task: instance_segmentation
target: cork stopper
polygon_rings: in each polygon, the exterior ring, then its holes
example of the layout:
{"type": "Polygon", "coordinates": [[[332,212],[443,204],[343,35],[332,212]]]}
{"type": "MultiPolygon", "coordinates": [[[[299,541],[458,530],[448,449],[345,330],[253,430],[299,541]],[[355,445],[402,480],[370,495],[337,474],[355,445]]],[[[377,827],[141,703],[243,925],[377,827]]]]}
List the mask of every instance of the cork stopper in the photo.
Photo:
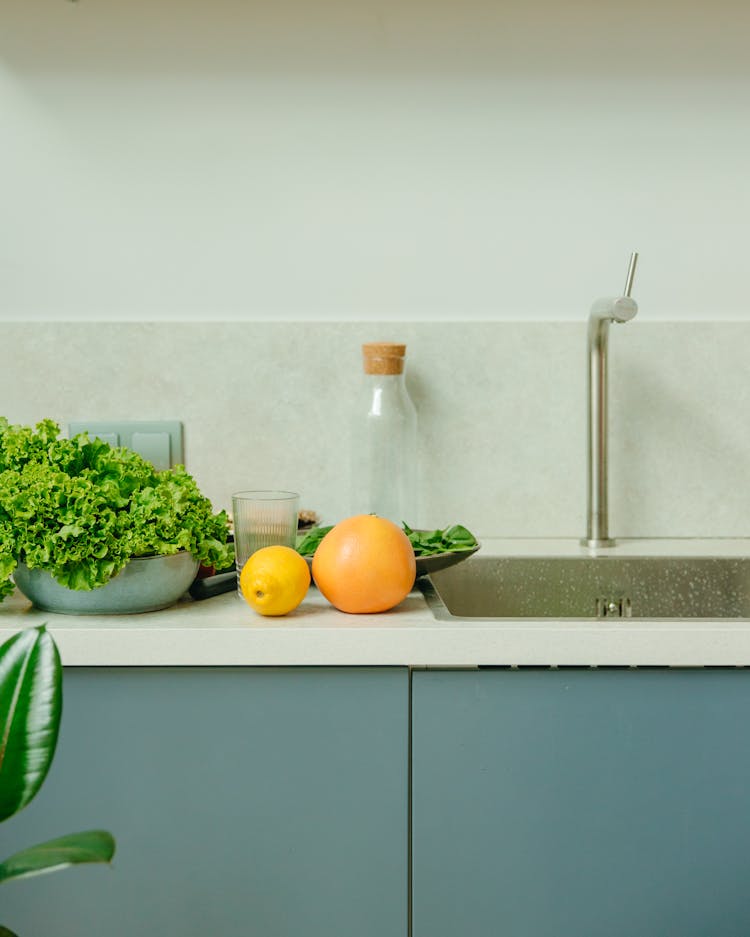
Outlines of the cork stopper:
{"type": "Polygon", "coordinates": [[[364,372],[370,374],[394,375],[403,373],[406,344],[385,343],[373,342],[362,345],[364,372]]]}

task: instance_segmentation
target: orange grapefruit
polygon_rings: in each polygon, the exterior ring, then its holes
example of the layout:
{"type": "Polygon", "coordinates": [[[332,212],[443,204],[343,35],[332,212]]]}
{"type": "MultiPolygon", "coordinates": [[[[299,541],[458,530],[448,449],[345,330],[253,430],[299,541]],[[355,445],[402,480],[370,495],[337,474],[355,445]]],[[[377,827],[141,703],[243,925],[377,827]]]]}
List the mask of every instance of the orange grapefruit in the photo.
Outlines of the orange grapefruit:
{"type": "Polygon", "coordinates": [[[340,522],[331,529],[320,542],[312,560],[313,578],[318,589],[335,608],[348,613],[375,613],[385,611],[399,604],[413,587],[416,574],[416,563],[412,545],[403,530],[389,520],[372,515],[356,515],[340,522]]]}

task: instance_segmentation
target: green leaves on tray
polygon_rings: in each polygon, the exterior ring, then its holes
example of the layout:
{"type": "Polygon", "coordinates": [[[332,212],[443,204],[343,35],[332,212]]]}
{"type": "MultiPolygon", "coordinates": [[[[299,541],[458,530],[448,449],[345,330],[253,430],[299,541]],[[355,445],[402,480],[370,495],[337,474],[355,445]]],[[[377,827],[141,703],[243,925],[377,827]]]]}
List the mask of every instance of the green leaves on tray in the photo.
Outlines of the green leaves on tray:
{"type": "Polygon", "coordinates": [[[413,530],[403,523],[404,530],[413,546],[415,556],[421,557],[472,550],[478,545],[476,538],[467,528],[461,525],[454,525],[445,529],[428,531],[422,530],[413,530]]]}
{"type": "Polygon", "coordinates": [[[324,536],[332,529],[332,525],[322,527],[315,527],[308,531],[297,536],[296,551],[305,557],[312,557],[324,536]]]}
{"type": "MultiPolygon", "coordinates": [[[[413,530],[404,522],[403,528],[412,545],[416,557],[422,557],[473,550],[477,545],[477,540],[469,530],[461,525],[456,525],[440,530],[413,530]]],[[[298,536],[296,548],[301,555],[307,557],[312,557],[320,542],[332,526],[314,528],[310,531],[298,536]]]]}

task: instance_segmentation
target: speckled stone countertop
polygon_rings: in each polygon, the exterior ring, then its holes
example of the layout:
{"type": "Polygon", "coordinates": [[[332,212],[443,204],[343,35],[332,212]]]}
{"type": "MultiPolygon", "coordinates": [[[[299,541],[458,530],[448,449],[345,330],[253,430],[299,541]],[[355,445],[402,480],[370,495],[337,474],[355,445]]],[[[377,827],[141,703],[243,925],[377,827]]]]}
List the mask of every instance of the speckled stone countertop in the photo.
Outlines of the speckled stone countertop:
{"type": "MultiPolygon", "coordinates": [[[[0,605],[0,641],[20,629],[47,622],[59,646],[64,665],[73,666],[409,666],[413,667],[544,666],[750,666],[750,619],[706,620],[602,620],[436,620],[420,592],[415,590],[398,608],[380,615],[346,615],[335,610],[312,588],[300,607],[285,618],[271,619],[258,616],[233,592],[202,601],[186,599],[163,611],[126,616],[68,616],[39,611],[17,592],[0,605]]],[[[610,550],[618,555],[750,556],[750,539],[714,540],[626,540],[610,550]]],[[[480,555],[523,556],[574,556],[589,553],[574,540],[492,540],[484,540],[480,555]]]]}

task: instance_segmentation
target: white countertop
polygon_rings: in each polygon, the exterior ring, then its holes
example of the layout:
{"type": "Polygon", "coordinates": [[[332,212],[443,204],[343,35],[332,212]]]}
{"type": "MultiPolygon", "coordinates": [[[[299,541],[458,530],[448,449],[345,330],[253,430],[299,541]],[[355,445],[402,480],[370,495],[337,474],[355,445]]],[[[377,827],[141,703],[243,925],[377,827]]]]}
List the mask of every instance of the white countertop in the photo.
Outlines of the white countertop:
{"type": "MultiPolygon", "coordinates": [[[[373,666],[456,667],[540,665],[547,666],[577,665],[750,666],[750,620],[531,620],[435,620],[419,590],[412,593],[397,609],[378,615],[347,615],[332,608],[315,589],[311,589],[300,608],[279,620],[259,616],[234,592],[201,601],[186,599],[163,611],[126,616],[69,616],[38,611],[18,592],[0,604],[0,641],[23,628],[46,622],[57,643],[65,666],[373,666]]],[[[623,541],[613,548],[597,552],[621,555],[750,556],[750,538],[738,540],[623,541]]],[[[484,540],[481,555],[528,556],[572,556],[590,553],[573,540],[496,540],[484,540]]]]}

